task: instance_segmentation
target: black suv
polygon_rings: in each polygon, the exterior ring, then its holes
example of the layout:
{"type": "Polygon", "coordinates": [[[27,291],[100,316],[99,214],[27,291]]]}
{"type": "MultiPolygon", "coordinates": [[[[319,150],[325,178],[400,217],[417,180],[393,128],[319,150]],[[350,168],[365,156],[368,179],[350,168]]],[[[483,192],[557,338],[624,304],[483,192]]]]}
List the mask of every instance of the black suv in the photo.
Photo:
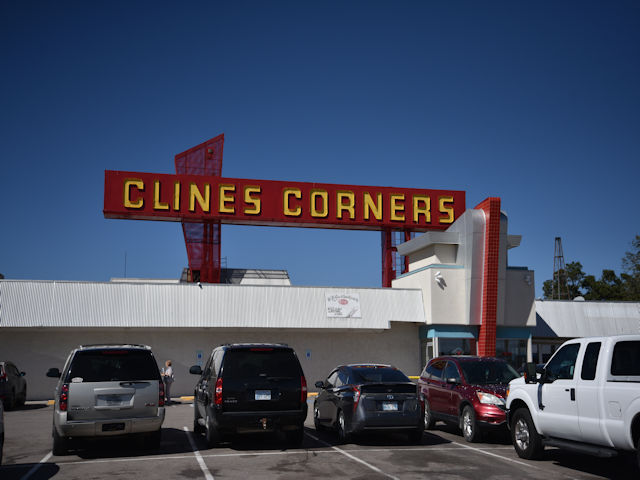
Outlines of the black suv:
{"type": "Polygon", "coordinates": [[[299,361],[293,349],[283,344],[227,344],[214,349],[204,367],[192,366],[189,373],[200,376],[194,391],[194,433],[205,433],[209,446],[215,446],[227,434],[282,431],[289,443],[297,446],[301,444],[304,436],[304,424],[307,414],[307,384],[299,361]]]}

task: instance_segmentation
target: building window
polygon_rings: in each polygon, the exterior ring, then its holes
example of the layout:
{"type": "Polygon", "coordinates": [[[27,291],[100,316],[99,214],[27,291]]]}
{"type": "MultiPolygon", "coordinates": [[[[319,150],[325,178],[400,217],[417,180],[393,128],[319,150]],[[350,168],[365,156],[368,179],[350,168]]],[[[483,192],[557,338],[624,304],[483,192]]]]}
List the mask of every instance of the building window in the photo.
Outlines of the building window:
{"type": "Polygon", "coordinates": [[[496,357],[506,360],[510,365],[516,369],[518,369],[527,363],[527,339],[496,339],[496,357]]]}
{"type": "Polygon", "coordinates": [[[533,349],[533,356],[534,362],[542,364],[546,364],[547,362],[555,352],[562,342],[556,344],[543,343],[539,344],[534,344],[533,349]]]}
{"type": "Polygon", "coordinates": [[[461,338],[438,338],[438,353],[440,356],[445,355],[476,355],[477,353],[475,339],[461,338]]]}

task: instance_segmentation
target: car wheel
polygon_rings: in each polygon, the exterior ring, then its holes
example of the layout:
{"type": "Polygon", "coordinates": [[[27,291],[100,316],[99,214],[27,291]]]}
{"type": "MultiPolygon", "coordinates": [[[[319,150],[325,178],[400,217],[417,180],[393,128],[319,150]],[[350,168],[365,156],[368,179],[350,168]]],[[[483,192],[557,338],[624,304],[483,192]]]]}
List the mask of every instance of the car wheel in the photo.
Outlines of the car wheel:
{"type": "Polygon", "coordinates": [[[193,408],[194,412],[193,429],[194,434],[200,435],[204,432],[204,428],[203,427],[200,423],[200,419],[201,419],[199,412],[196,398],[194,398],[193,408]]]}
{"type": "Polygon", "coordinates": [[[350,434],[348,431],[348,427],[346,424],[346,420],[344,414],[341,409],[338,413],[337,428],[338,438],[341,443],[347,443],[350,439],[350,434]]]}
{"type": "Polygon", "coordinates": [[[435,425],[435,420],[433,417],[430,407],[429,403],[425,398],[424,405],[424,429],[427,430],[433,429],[435,425]]]}
{"type": "Polygon", "coordinates": [[[59,435],[54,426],[52,435],[53,437],[53,446],[52,451],[53,455],[60,456],[66,455],[68,452],[68,441],[66,438],[59,435]]]}
{"type": "Polygon", "coordinates": [[[464,407],[462,414],[462,419],[461,423],[463,435],[466,441],[471,442],[478,442],[481,436],[479,429],[476,421],[475,412],[471,406],[468,405],[464,407]]]}
{"type": "Polygon", "coordinates": [[[300,447],[303,441],[304,437],[304,426],[302,423],[299,428],[295,430],[285,432],[285,435],[287,443],[288,444],[293,447],[300,447]]]}
{"type": "Polygon", "coordinates": [[[27,389],[26,384],[22,392],[21,393],[19,400],[19,404],[20,406],[24,406],[26,402],[27,394],[27,389]]]}
{"type": "Polygon", "coordinates": [[[544,448],[541,437],[536,430],[529,411],[525,408],[520,408],[514,413],[511,425],[511,432],[512,442],[519,457],[527,459],[534,459],[540,456],[544,448]]]}
{"type": "Polygon", "coordinates": [[[220,438],[217,428],[213,425],[211,420],[208,414],[205,423],[205,434],[207,445],[210,447],[216,447],[219,442],[220,438]]]}
{"type": "Polygon", "coordinates": [[[318,408],[314,405],[314,426],[317,432],[318,431],[324,430],[324,426],[320,423],[319,416],[319,412],[318,408]]]}

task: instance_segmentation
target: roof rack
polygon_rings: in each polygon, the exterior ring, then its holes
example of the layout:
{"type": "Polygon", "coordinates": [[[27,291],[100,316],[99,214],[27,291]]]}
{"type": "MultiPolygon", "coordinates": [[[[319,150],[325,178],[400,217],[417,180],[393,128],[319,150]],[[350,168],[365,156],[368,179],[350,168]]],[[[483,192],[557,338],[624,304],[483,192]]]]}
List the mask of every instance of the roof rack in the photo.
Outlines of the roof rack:
{"type": "Polygon", "coordinates": [[[150,349],[148,345],[139,344],[123,343],[100,343],[96,344],[83,344],[78,347],[79,348],[102,347],[132,347],[150,349]]]}

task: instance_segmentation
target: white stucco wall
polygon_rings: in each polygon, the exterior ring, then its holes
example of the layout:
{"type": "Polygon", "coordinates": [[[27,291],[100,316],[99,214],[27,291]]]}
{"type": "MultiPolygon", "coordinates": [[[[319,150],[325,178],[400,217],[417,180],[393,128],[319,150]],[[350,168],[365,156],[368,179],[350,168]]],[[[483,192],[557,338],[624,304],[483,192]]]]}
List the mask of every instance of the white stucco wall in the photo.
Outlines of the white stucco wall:
{"type": "Polygon", "coordinates": [[[3,329],[0,338],[0,350],[3,358],[15,362],[19,369],[26,372],[29,400],[51,399],[57,380],[45,377],[49,367],[62,368],[68,353],[79,344],[106,343],[141,343],[151,346],[160,367],[168,359],[172,360],[176,377],[172,392],[173,396],[192,395],[196,377],[188,373],[189,367],[197,363],[196,352],[201,349],[205,361],[213,347],[223,343],[244,342],[268,342],[287,343],[295,349],[300,359],[309,387],[309,391],[316,391],[312,384],[326,376],[331,368],[343,363],[374,362],[394,364],[408,375],[418,375],[421,369],[420,356],[419,324],[391,322],[391,330],[379,330],[261,329],[175,329],[171,328],[149,329],[128,328],[124,329],[68,329],[11,328],[3,329]],[[311,354],[309,359],[305,354],[308,350],[311,354]]]}
{"type": "Polygon", "coordinates": [[[534,280],[534,272],[530,270],[512,269],[506,269],[505,296],[505,310],[503,318],[497,324],[498,326],[521,327],[535,327],[536,323],[534,280]]]}
{"type": "Polygon", "coordinates": [[[461,268],[448,268],[445,264],[412,272],[392,281],[393,288],[414,289],[421,289],[425,315],[426,324],[437,324],[468,325],[468,318],[465,311],[465,270],[461,268]],[[440,283],[435,279],[438,274],[441,278],[440,283]]]}

